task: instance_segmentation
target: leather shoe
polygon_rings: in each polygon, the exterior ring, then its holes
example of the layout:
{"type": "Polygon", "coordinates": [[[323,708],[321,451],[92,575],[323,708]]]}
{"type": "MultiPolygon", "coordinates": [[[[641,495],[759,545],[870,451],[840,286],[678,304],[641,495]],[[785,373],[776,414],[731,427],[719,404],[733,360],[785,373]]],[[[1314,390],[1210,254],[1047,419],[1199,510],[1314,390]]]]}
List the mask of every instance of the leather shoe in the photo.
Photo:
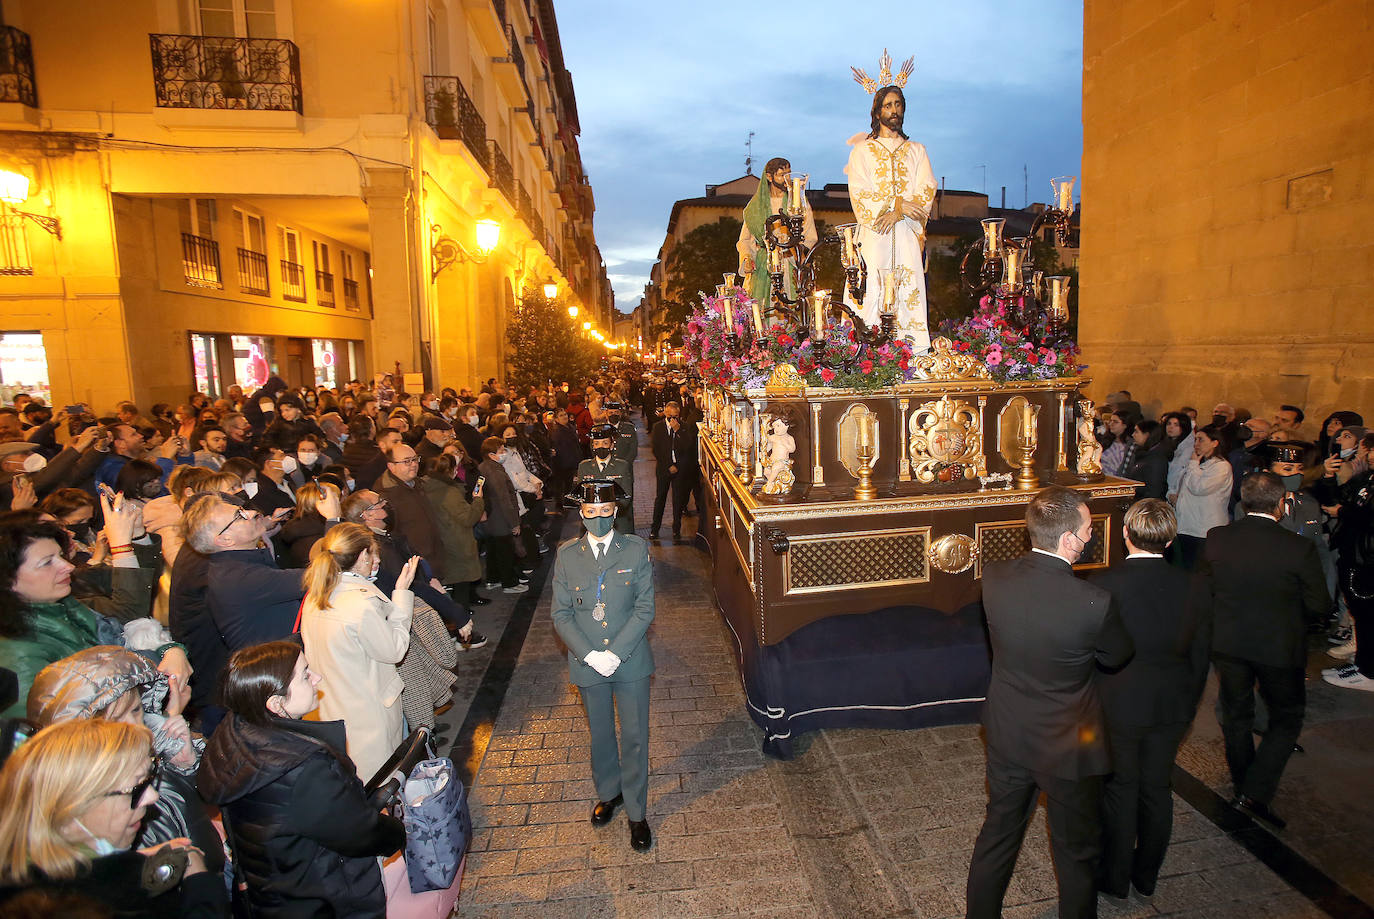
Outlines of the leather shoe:
{"type": "Polygon", "coordinates": [[[474,606],[482,606],[490,604],[491,602],[490,598],[473,593],[469,598],[469,603],[474,606]]]}
{"type": "Polygon", "coordinates": [[[629,821],[631,847],[637,851],[648,851],[652,846],[652,834],[646,820],[639,821],[629,821]]]}
{"type": "Polygon", "coordinates": [[[1245,795],[1240,795],[1232,802],[1233,806],[1281,830],[1286,827],[1286,821],[1265,804],[1245,795]]]}
{"type": "Polygon", "coordinates": [[[623,794],[618,794],[612,800],[598,802],[593,809],[591,816],[591,823],[596,826],[603,826],[611,820],[617,807],[623,804],[623,794]]]}

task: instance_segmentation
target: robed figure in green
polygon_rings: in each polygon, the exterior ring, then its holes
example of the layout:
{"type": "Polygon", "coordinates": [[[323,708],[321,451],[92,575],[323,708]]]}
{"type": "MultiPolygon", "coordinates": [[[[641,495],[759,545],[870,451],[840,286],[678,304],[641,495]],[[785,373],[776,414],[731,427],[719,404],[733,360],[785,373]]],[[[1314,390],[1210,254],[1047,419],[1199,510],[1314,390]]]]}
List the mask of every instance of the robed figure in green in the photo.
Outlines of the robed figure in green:
{"type": "MultiPolygon", "coordinates": [[[[743,211],[743,224],[737,245],[739,256],[739,273],[745,277],[745,290],[767,312],[771,298],[771,282],[767,248],[765,244],[765,225],[769,216],[789,212],[793,204],[790,187],[790,163],[784,157],[769,159],[755,193],[743,211]]],[[[781,248],[784,291],[790,299],[796,296],[798,263],[781,248]]],[[[803,241],[808,250],[815,246],[818,238],[810,203],[803,200],[803,241]]],[[[775,238],[787,239],[787,229],[779,225],[775,230],[775,238]]]]}

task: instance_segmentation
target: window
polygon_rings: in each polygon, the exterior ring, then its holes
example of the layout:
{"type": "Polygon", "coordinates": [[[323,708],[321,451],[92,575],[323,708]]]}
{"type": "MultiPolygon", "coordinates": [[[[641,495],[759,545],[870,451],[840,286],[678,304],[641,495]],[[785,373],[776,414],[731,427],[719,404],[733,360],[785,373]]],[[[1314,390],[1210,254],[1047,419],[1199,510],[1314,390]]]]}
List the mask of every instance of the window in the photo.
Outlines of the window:
{"type": "Polygon", "coordinates": [[[439,29],[436,14],[430,7],[427,11],[427,38],[429,65],[428,73],[432,75],[440,74],[439,39],[439,29]]]}
{"type": "Polygon", "coordinates": [[[248,393],[266,383],[269,376],[276,372],[274,341],[271,337],[235,335],[230,338],[233,351],[234,374],[235,380],[248,393]]]}
{"type": "Polygon", "coordinates": [[[0,334],[0,396],[6,404],[12,404],[16,393],[26,393],[41,398],[51,406],[51,394],[46,355],[41,332],[7,332],[0,334]]]}
{"type": "Polygon", "coordinates": [[[275,5],[275,0],[197,0],[201,35],[259,38],[278,38],[275,5]]]}
{"type": "Polygon", "coordinates": [[[239,244],[237,251],[240,289],[244,292],[265,296],[270,295],[265,237],[265,222],[262,216],[234,208],[235,224],[239,244]]]}
{"type": "Polygon", "coordinates": [[[34,273],[26,235],[25,218],[6,209],[0,217],[0,276],[29,276],[34,273]]]}
{"type": "Polygon", "coordinates": [[[216,204],[213,199],[191,198],[183,200],[180,213],[182,236],[184,277],[188,286],[217,289],[222,288],[218,242],[214,238],[214,227],[216,216],[216,204]]]}
{"type": "Polygon", "coordinates": [[[300,237],[298,231],[280,225],[278,242],[280,254],[281,278],[283,289],[283,298],[298,302],[305,302],[304,268],[300,261],[301,257],[300,237]]]}
{"type": "Polygon", "coordinates": [[[188,232],[195,235],[210,238],[214,237],[214,226],[216,219],[216,203],[214,199],[200,198],[190,198],[183,200],[181,208],[181,228],[183,232],[188,232]]]}
{"type": "Polygon", "coordinates": [[[317,240],[312,240],[315,269],[315,284],[317,296],[317,302],[322,306],[333,307],[335,302],[334,295],[334,279],[330,269],[330,256],[328,244],[317,240]]]}
{"type": "Polygon", "coordinates": [[[343,277],[343,294],[346,309],[357,312],[360,308],[359,287],[357,278],[354,269],[354,263],[352,254],[345,250],[341,250],[340,255],[341,272],[343,277]]]}
{"type": "Polygon", "coordinates": [[[192,333],[190,337],[191,354],[196,390],[217,397],[223,393],[226,387],[218,354],[219,337],[215,335],[192,333]]]}

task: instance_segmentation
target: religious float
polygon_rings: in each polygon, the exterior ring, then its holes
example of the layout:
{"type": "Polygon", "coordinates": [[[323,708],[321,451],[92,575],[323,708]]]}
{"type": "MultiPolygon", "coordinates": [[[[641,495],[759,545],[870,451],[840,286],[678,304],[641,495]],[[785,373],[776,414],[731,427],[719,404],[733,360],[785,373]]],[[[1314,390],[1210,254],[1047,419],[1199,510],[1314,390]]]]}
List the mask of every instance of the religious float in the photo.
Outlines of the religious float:
{"type": "Polygon", "coordinates": [[[714,596],[736,640],[751,718],[765,731],[764,751],[789,758],[796,736],[821,727],[914,727],[978,721],[991,668],[980,602],[982,567],[1029,551],[1024,508],[1038,489],[1054,483],[1081,490],[1090,504],[1094,536],[1077,569],[1105,567],[1121,554],[1121,522],[1137,483],[1103,476],[1076,346],[1068,334],[1068,278],[1042,276],[1030,262],[1030,241],[1040,231],[1068,234],[1073,177],[1054,180],[1054,204],[1038,217],[1028,238],[1002,239],[1003,220],[984,220],[984,237],[964,254],[963,276],[978,305],[972,317],[938,330],[928,353],[914,354],[893,309],[899,284],[891,267],[871,272],[855,225],[841,226],[809,251],[802,242],[802,207],[785,208],[768,219],[766,244],[772,296],[765,304],[749,297],[730,274],[690,317],[684,335],[685,351],[706,383],[705,417],[699,427],[706,507],[700,531],[712,555],[714,596]],[[812,265],[815,248],[840,246],[848,303],[815,288],[812,265]],[[860,315],[871,282],[881,294],[878,322],[870,326],[860,315]]]}

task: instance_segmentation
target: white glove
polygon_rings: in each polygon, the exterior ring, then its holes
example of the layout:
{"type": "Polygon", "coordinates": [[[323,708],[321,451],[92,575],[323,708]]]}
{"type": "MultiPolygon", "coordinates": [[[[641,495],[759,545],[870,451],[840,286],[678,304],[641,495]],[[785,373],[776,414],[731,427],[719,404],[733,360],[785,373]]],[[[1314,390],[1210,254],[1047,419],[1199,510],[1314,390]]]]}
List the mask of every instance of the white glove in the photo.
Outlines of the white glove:
{"type": "Polygon", "coordinates": [[[610,651],[591,651],[584,657],[584,661],[603,677],[610,677],[620,665],[620,659],[610,651]]]}

